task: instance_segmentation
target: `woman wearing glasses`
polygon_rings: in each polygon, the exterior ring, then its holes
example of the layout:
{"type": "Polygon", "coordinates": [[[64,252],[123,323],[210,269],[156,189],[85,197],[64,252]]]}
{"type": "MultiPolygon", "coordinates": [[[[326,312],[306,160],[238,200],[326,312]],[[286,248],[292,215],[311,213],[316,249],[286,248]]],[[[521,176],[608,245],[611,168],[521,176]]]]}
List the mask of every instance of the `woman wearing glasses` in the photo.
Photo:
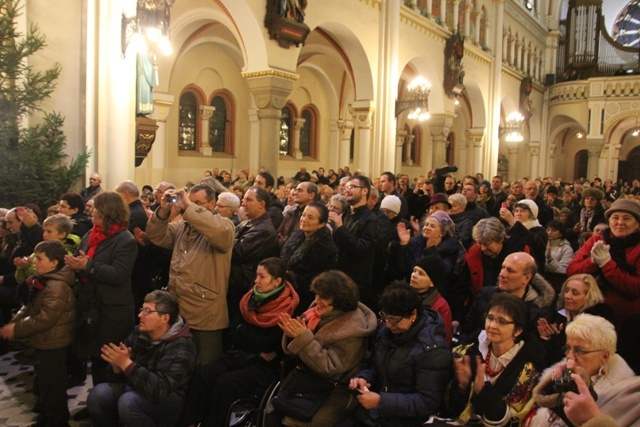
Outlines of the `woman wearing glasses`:
{"type": "MultiPolygon", "coordinates": [[[[620,421],[628,414],[618,406],[624,403],[623,399],[608,399],[609,395],[618,395],[628,379],[635,376],[634,372],[628,365],[623,358],[616,354],[617,335],[613,325],[608,321],[601,317],[588,314],[581,314],[566,327],[566,345],[563,350],[567,358],[543,372],[542,379],[534,392],[537,404],[541,406],[532,418],[531,426],[565,426],[563,405],[566,405],[565,396],[559,395],[553,388],[553,380],[564,376],[567,369],[579,374],[592,389],[598,397],[596,401],[602,413],[620,421]]],[[[631,425],[622,422],[621,425],[631,425]]],[[[633,403],[638,404],[636,398],[633,403]]]]}
{"type": "Polygon", "coordinates": [[[359,419],[367,425],[388,426],[417,426],[422,424],[439,408],[451,375],[451,353],[445,335],[444,324],[438,313],[433,310],[423,308],[422,303],[417,291],[403,283],[396,282],[386,287],[380,299],[380,316],[384,323],[377,334],[371,367],[361,371],[350,380],[350,388],[356,392],[360,406],[357,413],[359,419]]]}
{"type": "Polygon", "coordinates": [[[532,392],[543,362],[528,338],[522,334],[528,321],[527,307],[523,300],[506,292],[493,295],[487,311],[484,329],[479,335],[475,343],[454,348],[454,380],[449,393],[449,413],[466,423],[472,418],[479,418],[484,425],[503,426],[513,423],[519,424],[528,414],[533,405],[532,392]]]}

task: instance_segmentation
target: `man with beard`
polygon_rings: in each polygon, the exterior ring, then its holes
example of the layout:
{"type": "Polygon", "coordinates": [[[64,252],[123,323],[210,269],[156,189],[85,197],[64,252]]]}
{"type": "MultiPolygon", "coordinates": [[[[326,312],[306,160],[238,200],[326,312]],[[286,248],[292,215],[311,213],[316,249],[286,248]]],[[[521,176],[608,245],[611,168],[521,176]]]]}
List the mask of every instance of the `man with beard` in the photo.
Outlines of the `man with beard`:
{"type": "Polygon", "coordinates": [[[368,207],[367,200],[371,191],[371,181],[365,176],[355,176],[348,181],[344,188],[344,193],[351,208],[351,213],[345,218],[332,210],[329,214],[329,218],[334,224],[334,241],[338,249],[338,257],[337,268],[351,277],[359,287],[361,301],[368,306],[375,306],[372,290],[372,270],[379,225],[377,217],[368,207]]]}

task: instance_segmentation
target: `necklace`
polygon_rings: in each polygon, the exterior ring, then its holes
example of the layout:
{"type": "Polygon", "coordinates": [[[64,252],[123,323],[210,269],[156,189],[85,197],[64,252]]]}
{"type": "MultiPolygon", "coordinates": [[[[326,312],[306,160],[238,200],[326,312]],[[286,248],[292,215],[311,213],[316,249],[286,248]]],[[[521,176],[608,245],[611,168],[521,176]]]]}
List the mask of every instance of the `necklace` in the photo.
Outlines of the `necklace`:
{"type": "Polygon", "coordinates": [[[501,364],[500,368],[495,371],[491,369],[490,362],[491,356],[492,354],[491,349],[489,346],[485,360],[485,373],[490,377],[494,377],[498,375],[504,370],[504,366],[502,365],[501,364]]]}

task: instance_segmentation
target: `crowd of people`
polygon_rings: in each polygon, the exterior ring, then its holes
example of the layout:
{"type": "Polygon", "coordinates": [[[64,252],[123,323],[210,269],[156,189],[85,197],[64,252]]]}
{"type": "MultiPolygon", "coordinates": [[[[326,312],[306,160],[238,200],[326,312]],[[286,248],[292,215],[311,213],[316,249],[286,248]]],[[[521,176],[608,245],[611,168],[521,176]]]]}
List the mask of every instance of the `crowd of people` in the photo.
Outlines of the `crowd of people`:
{"type": "Polygon", "coordinates": [[[640,321],[640,183],[539,178],[506,182],[500,177],[456,176],[457,167],[448,166],[415,178],[387,171],[372,179],[348,168],[308,171],[303,167],[292,179],[275,178],[267,171],[231,173],[214,168],[198,182],[179,186],[166,182],[140,188],[126,180],[110,191],[102,187],[100,174],[92,174],[89,188],[64,194],[43,214],[35,203],[0,209],[0,351],[16,350],[14,340],[26,341],[34,353],[37,426],[67,426],[70,418],[65,389],[84,381],[90,368],[93,384],[86,407],[73,418],[90,417],[94,426],[225,426],[235,400],[264,394],[279,382],[275,397],[261,410],[260,423],[269,426],[399,426],[478,423],[488,425],[623,426],[640,424],[640,412],[634,402],[640,397],[640,345],[633,334],[640,321]],[[299,408],[301,398],[313,403],[299,408]]]}

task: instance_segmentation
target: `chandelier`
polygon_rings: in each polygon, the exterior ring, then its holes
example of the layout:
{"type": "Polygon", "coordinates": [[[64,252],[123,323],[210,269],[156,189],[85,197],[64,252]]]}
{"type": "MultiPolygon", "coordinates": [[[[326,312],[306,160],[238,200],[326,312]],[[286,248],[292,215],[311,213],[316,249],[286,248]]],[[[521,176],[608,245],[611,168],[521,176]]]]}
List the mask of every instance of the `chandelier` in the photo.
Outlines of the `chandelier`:
{"type": "Polygon", "coordinates": [[[169,29],[170,21],[170,8],[176,0],[137,0],[136,13],[135,17],[128,17],[123,13],[122,17],[121,32],[121,45],[123,58],[129,44],[133,44],[138,52],[147,52],[150,50],[154,52],[160,52],[166,55],[170,55],[172,51],[169,29]]]}
{"type": "Polygon", "coordinates": [[[407,87],[409,94],[409,99],[407,100],[396,101],[395,110],[395,116],[398,117],[401,112],[410,109],[410,111],[407,117],[410,120],[417,120],[422,121],[430,119],[430,114],[428,110],[428,99],[431,88],[431,83],[426,79],[422,77],[416,77],[407,87]]]}

